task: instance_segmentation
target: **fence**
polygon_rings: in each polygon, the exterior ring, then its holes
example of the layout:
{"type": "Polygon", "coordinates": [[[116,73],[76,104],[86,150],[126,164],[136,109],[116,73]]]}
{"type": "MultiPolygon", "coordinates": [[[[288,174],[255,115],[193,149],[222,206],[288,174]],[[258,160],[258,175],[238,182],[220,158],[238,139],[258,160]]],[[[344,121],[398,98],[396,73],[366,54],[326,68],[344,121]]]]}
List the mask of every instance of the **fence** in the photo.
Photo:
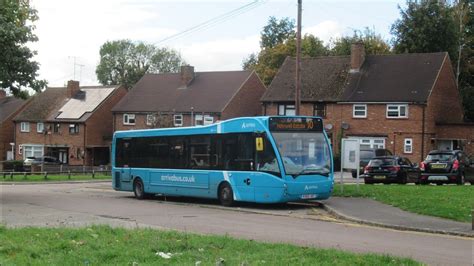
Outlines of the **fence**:
{"type": "Polygon", "coordinates": [[[95,170],[87,171],[83,169],[80,171],[73,171],[69,170],[65,171],[32,171],[16,172],[12,171],[6,172],[0,172],[0,176],[2,176],[4,181],[8,181],[8,179],[13,180],[15,176],[16,181],[19,177],[23,177],[19,179],[26,180],[46,180],[50,179],[67,180],[71,180],[80,175],[81,179],[89,179],[87,178],[95,179],[100,176],[100,177],[107,176],[111,176],[110,170],[95,170]]]}

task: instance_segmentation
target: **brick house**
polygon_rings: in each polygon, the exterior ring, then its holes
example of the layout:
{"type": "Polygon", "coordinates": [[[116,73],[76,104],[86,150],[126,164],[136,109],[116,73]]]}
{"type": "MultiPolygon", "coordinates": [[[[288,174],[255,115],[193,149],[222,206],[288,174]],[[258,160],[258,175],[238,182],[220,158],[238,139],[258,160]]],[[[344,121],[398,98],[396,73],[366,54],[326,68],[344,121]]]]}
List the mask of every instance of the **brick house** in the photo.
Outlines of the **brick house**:
{"type": "MultiPolygon", "coordinates": [[[[401,54],[395,55],[365,55],[363,44],[352,44],[350,56],[302,58],[302,66],[301,115],[317,115],[323,117],[327,131],[336,154],[339,154],[339,137],[355,138],[361,140],[361,147],[384,148],[391,150],[394,154],[406,156],[415,163],[421,161],[431,149],[465,149],[469,155],[474,153],[474,124],[463,123],[463,111],[448,53],[401,54]]],[[[295,62],[294,58],[287,58],[261,100],[264,114],[269,115],[294,115],[295,62]]]]}
{"type": "Polygon", "coordinates": [[[80,87],[78,81],[69,81],[67,87],[49,88],[33,97],[27,107],[13,119],[15,125],[16,159],[23,159],[30,156],[36,157],[41,156],[52,156],[69,165],[103,165],[109,163],[109,148],[113,132],[111,108],[126,94],[126,89],[121,86],[86,86],[80,87]]]}
{"type": "Polygon", "coordinates": [[[261,105],[259,101],[266,88],[254,71],[194,72],[194,66],[181,66],[181,73],[147,74],[141,78],[129,93],[112,109],[114,116],[114,130],[123,130],[165,127],[175,127],[211,124],[219,120],[223,120],[235,117],[260,115],[261,105]]]}
{"type": "Polygon", "coordinates": [[[5,90],[0,90],[0,161],[8,160],[13,159],[12,147],[14,150],[14,124],[12,120],[15,115],[16,115],[24,108],[28,101],[20,99],[13,97],[7,97],[5,90]]]}

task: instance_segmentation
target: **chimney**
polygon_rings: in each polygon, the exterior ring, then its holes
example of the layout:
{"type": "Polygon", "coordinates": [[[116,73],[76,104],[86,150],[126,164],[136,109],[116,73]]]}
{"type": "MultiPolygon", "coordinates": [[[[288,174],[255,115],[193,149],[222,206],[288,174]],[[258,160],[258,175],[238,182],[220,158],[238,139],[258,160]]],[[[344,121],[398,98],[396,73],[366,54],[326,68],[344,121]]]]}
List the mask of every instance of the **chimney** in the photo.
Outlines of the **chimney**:
{"type": "Polygon", "coordinates": [[[183,86],[187,86],[191,83],[194,78],[194,67],[189,65],[185,65],[181,66],[181,78],[182,84],[183,86]]]}
{"type": "Polygon", "coordinates": [[[80,89],[79,85],[79,81],[69,80],[67,86],[67,96],[68,98],[72,98],[80,89]]]}
{"type": "Polygon", "coordinates": [[[363,64],[365,59],[365,50],[363,42],[358,42],[351,44],[351,67],[350,71],[351,73],[358,72],[363,64]]]}
{"type": "Polygon", "coordinates": [[[6,91],[4,90],[0,90],[0,99],[6,98],[6,91]]]}

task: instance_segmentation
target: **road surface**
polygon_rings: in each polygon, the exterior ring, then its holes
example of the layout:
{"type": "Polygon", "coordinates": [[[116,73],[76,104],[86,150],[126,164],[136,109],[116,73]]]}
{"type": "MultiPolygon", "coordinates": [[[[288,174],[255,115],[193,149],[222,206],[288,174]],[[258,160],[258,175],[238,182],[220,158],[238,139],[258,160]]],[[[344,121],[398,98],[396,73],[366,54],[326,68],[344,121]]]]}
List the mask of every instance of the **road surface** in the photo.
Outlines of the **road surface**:
{"type": "Polygon", "coordinates": [[[166,202],[161,198],[142,201],[134,199],[132,193],[112,191],[110,183],[104,183],[17,185],[0,185],[0,208],[1,222],[11,226],[80,226],[94,224],[109,224],[113,226],[138,227],[151,227],[209,234],[229,235],[240,238],[272,242],[284,242],[300,245],[324,248],[333,248],[356,252],[372,252],[412,258],[422,262],[434,265],[473,265],[473,239],[443,235],[399,231],[365,226],[337,221],[333,222],[309,219],[307,213],[311,211],[309,207],[245,205],[240,208],[229,209],[219,207],[215,201],[200,201],[196,204],[194,199],[173,199],[166,202]],[[245,212],[238,209],[267,212],[275,215],[245,212]]]}

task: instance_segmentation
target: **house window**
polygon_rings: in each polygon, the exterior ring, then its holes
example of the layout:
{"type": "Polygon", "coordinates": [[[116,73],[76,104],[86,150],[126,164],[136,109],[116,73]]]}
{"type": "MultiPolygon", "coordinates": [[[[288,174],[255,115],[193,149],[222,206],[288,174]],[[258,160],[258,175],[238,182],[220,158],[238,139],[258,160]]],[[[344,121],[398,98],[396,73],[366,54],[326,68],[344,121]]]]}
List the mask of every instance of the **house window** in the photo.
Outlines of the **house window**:
{"type": "Polygon", "coordinates": [[[38,122],[37,125],[37,132],[39,133],[43,133],[44,131],[44,123],[40,122],[38,122]]]}
{"type": "Polygon", "coordinates": [[[295,109],[295,105],[278,105],[278,115],[285,116],[294,116],[296,113],[295,109]]]}
{"type": "Polygon", "coordinates": [[[60,125],[59,123],[55,123],[54,125],[53,123],[53,133],[60,133],[60,125]]]}
{"type": "Polygon", "coordinates": [[[156,121],[156,117],[155,114],[147,114],[146,117],[146,125],[151,126],[153,126],[156,121]]]}
{"type": "Polygon", "coordinates": [[[213,124],[214,120],[215,119],[211,116],[205,116],[204,119],[204,123],[202,124],[207,125],[213,124]]]}
{"type": "Polygon", "coordinates": [[[365,104],[354,104],[353,107],[353,117],[356,118],[366,118],[367,116],[367,105],[365,104]]]}
{"type": "Polygon", "coordinates": [[[371,148],[376,149],[384,149],[385,147],[385,140],[384,138],[380,138],[362,137],[348,137],[351,139],[359,139],[360,143],[360,148],[363,149],[367,149],[371,148]]]}
{"type": "Polygon", "coordinates": [[[404,141],[404,153],[413,153],[413,142],[412,138],[405,138],[404,141]]]}
{"type": "Polygon", "coordinates": [[[126,125],[135,125],[135,114],[124,114],[123,117],[123,124],[126,125]]]}
{"type": "Polygon", "coordinates": [[[29,122],[21,122],[20,127],[21,127],[20,130],[22,132],[30,132],[30,126],[29,122]]]}
{"type": "Polygon", "coordinates": [[[28,157],[39,157],[43,156],[43,146],[39,145],[22,145],[23,157],[23,159],[26,159],[28,157]]]}
{"type": "Polygon", "coordinates": [[[177,127],[183,126],[183,115],[181,114],[177,114],[173,116],[174,126],[177,127]]]}
{"type": "Polygon", "coordinates": [[[408,105],[404,104],[389,104],[387,105],[386,116],[388,118],[407,118],[408,116],[408,105]]]}
{"type": "Polygon", "coordinates": [[[195,118],[195,124],[196,126],[200,126],[203,125],[203,115],[196,115],[195,118]]]}
{"type": "Polygon", "coordinates": [[[72,134],[78,134],[79,132],[79,124],[70,124],[69,127],[69,133],[72,134]]]}
{"type": "Polygon", "coordinates": [[[326,104],[322,103],[316,103],[314,106],[314,116],[318,116],[324,118],[326,117],[326,104]]]}

